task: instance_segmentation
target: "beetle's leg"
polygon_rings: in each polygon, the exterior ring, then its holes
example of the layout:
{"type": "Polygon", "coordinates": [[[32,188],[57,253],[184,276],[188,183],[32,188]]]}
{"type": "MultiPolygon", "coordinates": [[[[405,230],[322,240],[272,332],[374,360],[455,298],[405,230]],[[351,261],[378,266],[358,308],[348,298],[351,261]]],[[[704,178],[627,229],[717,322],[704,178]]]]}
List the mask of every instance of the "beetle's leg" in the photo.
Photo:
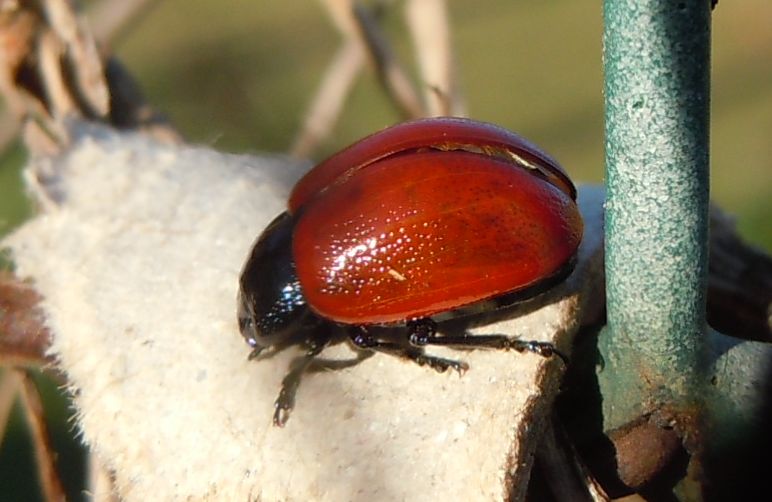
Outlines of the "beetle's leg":
{"type": "Polygon", "coordinates": [[[459,336],[437,336],[437,325],[432,319],[424,318],[408,322],[408,339],[410,344],[420,348],[427,345],[448,346],[448,347],[474,349],[479,348],[487,349],[512,350],[519,352],[532,352],[547,358],[557,355],[567,365],[569,360],[562,352],[558,351],[552,343],[535,341],[527,341],[505,335],[476,335],[466,334],[459,336]]]}
{"type": "Polygon", "coordinates": [[[285,424],[291,411],[294,407],[296,393],[303,375],[308,369],[315,357],[321,353],[330,340],[330,336],[310,337],[305,343],[307,350],[305,354],[292,360],[289,371],[282,381],[280,392],[274,404],[275,409],[273,417],[273,421],[274,425],[281,427],[285,424]]]}
{"type": "Polygon", "coordinates": [[[375,338],[362,327],[356,327],[350,333],[350,340],[357,347],[361,349],[381,352],[410,360],[421,366],[428,366],[439,372],[444,372],[451,368],[462,374],[469,368],[466,362],[442,358],[425,354],[422,349],[414,347],[406,347],[395,343],[382,341],[375,338]]]}

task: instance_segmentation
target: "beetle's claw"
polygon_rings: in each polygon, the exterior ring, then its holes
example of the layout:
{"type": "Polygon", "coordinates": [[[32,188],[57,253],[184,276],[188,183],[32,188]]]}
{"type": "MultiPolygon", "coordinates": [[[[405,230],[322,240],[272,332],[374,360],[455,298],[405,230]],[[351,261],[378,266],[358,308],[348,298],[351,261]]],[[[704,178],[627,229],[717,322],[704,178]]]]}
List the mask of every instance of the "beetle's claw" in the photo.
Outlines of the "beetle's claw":
{"type": "Polygon", "coordinates": [[[284,402],[279,399],[275,402],[275,410],[273,416],[273,424],[278,427],[283,427],[286,423],[289,418],[292,407],[290,403],[284,402]]]}
{"type": "Polygon", "coordinates": [[[557,349],[552,343],[547,342],[529,341],[525,346],[525,350],[532,352],[546,358],[550,358],[554,356],[558,356],[567,367],[569,361],[566,355],[557,349]]]}

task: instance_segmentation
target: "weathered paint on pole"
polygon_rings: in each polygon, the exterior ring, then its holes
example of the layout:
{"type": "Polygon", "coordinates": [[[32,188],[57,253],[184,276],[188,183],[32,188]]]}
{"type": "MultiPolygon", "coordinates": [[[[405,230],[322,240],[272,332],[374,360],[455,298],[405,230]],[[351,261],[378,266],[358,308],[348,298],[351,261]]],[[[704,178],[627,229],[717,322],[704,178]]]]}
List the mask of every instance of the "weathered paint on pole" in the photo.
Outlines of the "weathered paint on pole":
{"type": "Polygon", "coordinates": [[[604,0],[604,54],[606,125],[606,260],[608,324],[599,343],[606,369],[598,374],[604,398],[604,428],[612,429],[651,407],[665,403],[687,403],[698,377],[705,324],[706,287],[708,256],[710,1],[706,0],[604,0]]]}

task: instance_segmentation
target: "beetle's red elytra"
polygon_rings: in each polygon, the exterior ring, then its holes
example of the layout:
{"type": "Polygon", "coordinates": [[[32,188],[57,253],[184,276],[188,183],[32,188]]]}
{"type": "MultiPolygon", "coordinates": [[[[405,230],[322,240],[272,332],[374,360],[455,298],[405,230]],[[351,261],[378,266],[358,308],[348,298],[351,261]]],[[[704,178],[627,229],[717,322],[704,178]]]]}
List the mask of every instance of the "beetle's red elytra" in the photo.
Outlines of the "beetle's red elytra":
{"type": "Polygon", "coordinates": [[[303,361],[286,380],[276,406],[275,423],[282,426],[292,406],[292,392],[309,362],[337,335],[346,335],[355,347],[397,355],[441,371],[452,368],[462,371],[466,364],[424,354],[423,345],[440,345],[527,350],[550,356],[556,351],[550,344],[522,341],[499,335],[451,337],[438,333],[434,322],[512,304],[540,293],[564,279],[572,270],[583,229],[573,183],[557,162],[529,141],[498,126],[466,119],[445,117],[410,121],[375,133],[321,162],[297,183],[288,201],[288,211],[277,218],[259,237],[241,275],[239,309],[240,329],[257,356],[265,348],[300,343],[308,349],[303,361]],[[389,328],[373,335],[372,325],[389,328]]]}
{"type": "Polygon", "coordinates": [[[309,200],[295,226],[292,248],[299,280],[311,309],[325,318],[346,324],[384,324],[428,316],[526,287],[555,272],[572,256],[581,237],[581,221],[571,199],[557,188],[523,169],[513,169],[508,161],[467,152],[424,151],[402,156],[388,157],[361,170],[347,181],[328,188],[322,196],[309,200]]]}

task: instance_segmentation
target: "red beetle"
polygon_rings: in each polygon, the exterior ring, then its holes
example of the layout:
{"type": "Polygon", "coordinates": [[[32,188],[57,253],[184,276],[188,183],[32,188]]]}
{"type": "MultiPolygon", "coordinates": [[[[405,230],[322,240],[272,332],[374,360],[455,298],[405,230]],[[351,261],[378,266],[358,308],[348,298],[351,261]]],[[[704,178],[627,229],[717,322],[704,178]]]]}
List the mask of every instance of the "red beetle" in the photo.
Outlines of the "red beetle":
{"type": "Polygon", "coordinates": [[[555,160],[522,137],[492,124],[457,118],[432,118],[403,123],[369,136],[320,163],[298,182],[289,198],[289,210],[275,219],[258,239],[240,277],[239,314],[240,331],[253,349],[252,358],[268,347],[277,350],[300,342],[308,351],[285,379],[277,402],[274,423],[285,423],[301,376],[311,362],[336,335],[345,334],[355,347],[397,355],[438,370],[466,370],[465,363],[424,354],[424,345],[527,350],[548,356],[556,352],[551,344],[518,340],[504,335],[450,336],[437,333],[437,321],[503,307],[534,296],[563,280],[572,271],[583,228],[573,183],[555,160]]]}

